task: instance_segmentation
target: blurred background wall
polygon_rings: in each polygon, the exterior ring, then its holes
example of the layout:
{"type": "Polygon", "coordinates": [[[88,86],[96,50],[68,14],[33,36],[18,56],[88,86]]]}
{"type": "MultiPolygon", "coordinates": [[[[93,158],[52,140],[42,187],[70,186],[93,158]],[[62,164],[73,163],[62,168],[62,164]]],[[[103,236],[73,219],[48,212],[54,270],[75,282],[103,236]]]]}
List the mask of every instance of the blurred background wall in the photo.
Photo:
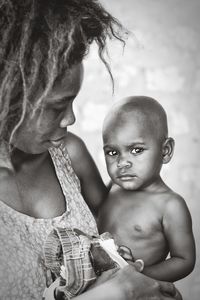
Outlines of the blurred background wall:
{"type": "Polygon", "coordinates": [[[115,93],[112,95],[112,88],[109,76],[104,66],[99,60],[94,46],[85,62],[85,77],[82,89],[76,101],[75,107],[77,118],[77,122],[71,129],[84,139],[96,162],[105,181],[108,180],[103,156],[101,136],[102,121],[110,105],[124,96],[141,94],[155,97],[166,109],[168,116],[170,135],[175,138],[176,144],[174,156],[171,162],[163,167],[162,173],[163,177],[170,186],[184,197],[191,212],[197,248],[197,261],[195,269],[192,274],[176,283],[183,295],[184,300],[199,300],[200,294],[200,208],[199,200],[200,196],[200,161],[199,157],[200,141],[200,33],[200,0],[108,0],[101,0],[102,4],[132,32],[123,53],[122,46],[116,42],[112,42],[109,47],[110,61],[115,82],[115,93]]]}

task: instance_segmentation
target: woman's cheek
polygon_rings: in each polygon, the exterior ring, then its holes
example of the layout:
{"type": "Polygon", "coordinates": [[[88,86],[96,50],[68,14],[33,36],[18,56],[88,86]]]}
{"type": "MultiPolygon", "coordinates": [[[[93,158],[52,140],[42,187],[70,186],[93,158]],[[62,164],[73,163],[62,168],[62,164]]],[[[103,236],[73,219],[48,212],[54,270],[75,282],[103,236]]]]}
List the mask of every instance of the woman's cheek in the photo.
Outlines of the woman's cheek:
{"type": "Polygon", "coordinates": [[[42,125],[48,129],[59,127],[60,121],[61,123],[62,116],[63,115],[59,112],[51,110],[52,111],[47,111],[47,112],[43,114],[41,121],[42,125]]]}
{"type": "Polygon", "coordinates": [[[38,134],[40,136],[45,136],[46,139],[49,135],[49,134],[53,132],[58,125],[57,124],[53,115],[54,114],[41,114],[40,116],[34,124],[35,129],[34,130],[36,135],[38,134]]]}

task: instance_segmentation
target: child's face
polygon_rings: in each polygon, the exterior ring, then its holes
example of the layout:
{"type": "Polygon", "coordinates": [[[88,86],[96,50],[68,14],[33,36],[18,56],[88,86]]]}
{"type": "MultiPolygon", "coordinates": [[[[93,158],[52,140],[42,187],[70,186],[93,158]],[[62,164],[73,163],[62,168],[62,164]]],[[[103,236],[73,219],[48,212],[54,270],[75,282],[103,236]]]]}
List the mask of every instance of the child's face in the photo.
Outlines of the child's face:
{"type": "Polygon", "coordinates": [[[152,129],[152,124],[148,124],[145,118],[138,118],[133,116],[122,121],[119,126],[116,122],[111,124],[104,133],[104,150],[107,168],[109,174],[113,182],[127,190],[136,190],[145,189],[154,183],[159,177],[160,170],[162,165],[162,144],[161,139],[157,138],[155,133],[152,129]]]}
{"type": "Polygon", "coordinates": [[[32,118],[28,112],[24,121],[14,137],[14,146],[22,151],[33,154],[42,153],[52,146],[59,146],[66,135],[67,127],[75,122],[75,118],[72,107],[74,99],[77,95],[81,86],[83,75],[83,69],[81,64],[73,67],[70,71],[67,71],[63,78],[53,88],[44,99],[41,105],[41,109],[38,109],[32,118]]]}

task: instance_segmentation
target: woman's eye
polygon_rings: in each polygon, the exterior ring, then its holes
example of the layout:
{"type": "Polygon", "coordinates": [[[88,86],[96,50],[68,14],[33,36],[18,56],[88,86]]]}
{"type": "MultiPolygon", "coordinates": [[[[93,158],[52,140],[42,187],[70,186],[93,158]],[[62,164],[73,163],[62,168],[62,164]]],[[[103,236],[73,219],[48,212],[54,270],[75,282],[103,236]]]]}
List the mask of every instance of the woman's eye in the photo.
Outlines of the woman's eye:
{"type": "Polygon", "coordinates": [[[66,109],[63,107],[55,107],[52,109],[56,112],[60,113],[64,111],[66,109]]]}
{"type": "Polygon", "coordinates": [[[56,112],[62,113],[63,112],[67,110],[71,107],[72,103],[72,99],[71,101],[65,101],[64,103],[58,104],[53,106],[52,109],[56,112]]]}
{"type": "Polygon", "coordinates": [[[131,153],[136,154],[142,153],[144,150],[143,148],[135,147],[137,148],[133,148],[131,151],[131,153]]]}

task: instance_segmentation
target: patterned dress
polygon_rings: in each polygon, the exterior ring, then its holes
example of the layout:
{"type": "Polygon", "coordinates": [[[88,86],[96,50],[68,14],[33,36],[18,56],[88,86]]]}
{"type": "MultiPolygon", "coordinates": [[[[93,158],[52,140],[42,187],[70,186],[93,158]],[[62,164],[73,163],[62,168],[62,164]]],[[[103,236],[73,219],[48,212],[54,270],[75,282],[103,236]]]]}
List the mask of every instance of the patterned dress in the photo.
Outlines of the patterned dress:
{"type": "Polygon", "coordinates": [[[47,236],[54,226],[74,228],[74,227],[92,235],[97,233],[96,223],[87,205],[81,195],[80,190],[80,183],[72,168],[68,154],[64,146],[58,148],[53,148],[49,149],[61,187],[66,200],[66,211],[60,216],[48,219],[42,219],[34,218],[14,210],[0,200],[0,300],[41,300],[46,285],[49,280],[48,273],[44,264],[44,260],[43,247],[47,236]]]}

